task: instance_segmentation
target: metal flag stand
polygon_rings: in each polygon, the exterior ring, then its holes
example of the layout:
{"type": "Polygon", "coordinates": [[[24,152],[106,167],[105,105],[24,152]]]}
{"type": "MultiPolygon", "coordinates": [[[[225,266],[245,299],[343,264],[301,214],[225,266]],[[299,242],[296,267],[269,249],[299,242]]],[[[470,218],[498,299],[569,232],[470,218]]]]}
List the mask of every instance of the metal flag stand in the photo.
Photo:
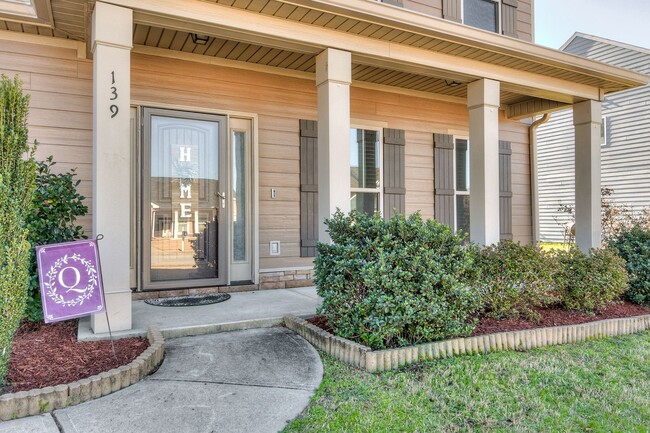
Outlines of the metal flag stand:
{"type": "MultiPolygon", "coordinates": [[[[118,361],[115,348],[114,340],[112,334],[109,318],[105,294],[104,290],[101,290],[103,303],[104,305],[104,310],[106,318],[108,328],[109,336],[111,343],[113,355],[116,361],[118,361]]],[[[101,255],[98,251],[97,258],[100,270],[99,274],[99,278],[101,282],[101,286],[103,289],[103,281],[101,261],[101,255]]],[[[104,234],[98,234],[95,238],[98,243],[98,248],[99,250],[99,241],[104,239],[104,234]]]]}

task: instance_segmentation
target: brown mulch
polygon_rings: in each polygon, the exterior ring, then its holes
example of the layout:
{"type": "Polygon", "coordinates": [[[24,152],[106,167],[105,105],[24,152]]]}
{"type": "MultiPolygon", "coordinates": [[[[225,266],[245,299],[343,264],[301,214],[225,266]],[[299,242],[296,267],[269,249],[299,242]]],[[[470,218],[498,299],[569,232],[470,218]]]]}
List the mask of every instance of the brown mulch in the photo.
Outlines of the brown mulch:
{"type": "MultiPolygon", "coordinates": [[[[470,335],[475,336],[501,332],[505,332],[538,328],[579,324],[609,319],[637,316],[650,314],[650,308],[646,308],[638,305],[627,302],[611,305],[597,314],[590,314],[565,310],[557,308],[535,310],[541,315],[541,321],[537,323],[523,319],[516,319],[498,320],[484,317],[480,319],[475,331],[470,335]]],[[[332,333],[332,329],[327,323],[327,319],[322,316],[317,316],[306,320],[314,325],[328,332],[332,333]]]]}
{"type": "Polygon", "coordinates": [[[585,323],[608,319],[630,317],[650,314],[650,309],[629,302],[625,302],[618,304],[608,305],[604,310],[596,314],[590,314],[560,309],[536,309],[542,318],[539,323],[532,322],[524,319],[514,319],[498,320],[490,318],[481,318],[472,336],[503,332],[558,326],[572,325],[585,323]]]}
{"type": "Polygon", "coordinates": [[[26,322],[21,325],[14,339],[7,380],[7,386],[1,392],[15,392],[40,388],[73,382],[130,363],[150,345],[146,338],[132,338],[115,340],[116,360],[113,355],[110,341],[86,342],[78,342],[76,337],[77,319],[53,324],[37,324],[26,322]]]}

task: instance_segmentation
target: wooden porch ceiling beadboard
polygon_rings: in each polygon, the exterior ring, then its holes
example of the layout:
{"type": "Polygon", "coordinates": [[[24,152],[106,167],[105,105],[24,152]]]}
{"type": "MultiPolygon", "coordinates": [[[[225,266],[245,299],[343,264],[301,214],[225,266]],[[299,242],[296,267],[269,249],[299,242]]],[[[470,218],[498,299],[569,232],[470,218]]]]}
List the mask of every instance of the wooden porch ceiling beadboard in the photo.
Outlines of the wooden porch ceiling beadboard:
{"type": "MultiPolygon", "coordinates": [[[[556,78],[570,80],[577,83],[602,88],[607,93],[622,90],[624,87],[588,74],[576,74],[576,72],[508,55],[497,53],[492,51],[439,38],[432,37],[353,18],[326,12],[293,4],[286,0],[201,0],[209,2],[271,16],[327,28],[335,30],[401,44],[428,50],[512,68],[556,78]]],[[[392,7],[384,4],[383,7],[392,7]]]]}
{"type": "MultiPolygon", "coordinates": [[[[139,24],[134,24],[134,44],[144,46],[239,61],[309,73],[315,73],[315,58],[313,54],[301,53],[253,44],[229,40],[222,38],[210,37],[205,45],[194,44],[188,32],[165,29],[139,24]]],[[[371,83],[448,96],[465,99],[467,95],[467,87],[465,83],[458,85],[450,85],[454,79],[448,79],[354,63],[352,70],[353,81],[371,83]]],[[[501,98],[503,104],[509,104],[526,100],[526,96],[510,92],[502,91],[501,98]]]]}

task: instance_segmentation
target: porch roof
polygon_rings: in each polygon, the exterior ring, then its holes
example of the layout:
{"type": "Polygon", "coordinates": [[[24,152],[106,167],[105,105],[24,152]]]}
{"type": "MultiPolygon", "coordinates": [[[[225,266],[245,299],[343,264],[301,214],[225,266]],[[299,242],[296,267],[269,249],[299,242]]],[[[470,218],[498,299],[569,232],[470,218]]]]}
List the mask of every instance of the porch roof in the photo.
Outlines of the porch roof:
{"type": "MultiPolygon", "coordinates": [[[[254,65],[307,78],[313,77],[316,54],[329,47],[353,52],[353,85],[364,87],[390,88],[462,103],[466,101],[466,84],[481,78],[495,79],[502,83],[501,102],[510,118],[519,118],[550,111],[587,99],[601,100],[606,94],[644,85],[650,80],[647,76],[522,41],[370,0],[186,0],[110,0],[106,2],[134,9],[134,51],[161,55],[163,51],[231,61],[233,66],[254,65]],[[197,45],[191,41],[191,32],[211,37],[206,45],[197,45]]],[[[89,16],[95,1],[80,0],[52,3],[54,29],[48,31],[29,25],[0,22],[0,28],[87,41],[89,16]]]]}

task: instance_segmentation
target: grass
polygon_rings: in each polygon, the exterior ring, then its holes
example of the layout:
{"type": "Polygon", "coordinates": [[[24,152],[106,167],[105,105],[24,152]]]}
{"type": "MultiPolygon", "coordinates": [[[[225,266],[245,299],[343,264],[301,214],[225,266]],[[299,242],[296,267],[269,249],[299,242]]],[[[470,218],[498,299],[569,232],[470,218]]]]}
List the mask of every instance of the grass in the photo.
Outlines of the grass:
{"type": "Polygon", "coordinates": [[[323,381],[305,412],[285,429],[285,433],[298,432],[580,432],[650,432],[650,331],[641,334],[569,345],[542,348],[526,352],[509,352],[452,358],[416,365],[399,371],[373,375],[354,369],[327,356],[323,358],[325,370],[323,381]]]}
{"type": "Polygon", "coordinates": [[[540,244],[540,248],[545,251],[558,250],[568,250],[570,245],[563,243],[545,242],[541,242],[540,244]]]}

